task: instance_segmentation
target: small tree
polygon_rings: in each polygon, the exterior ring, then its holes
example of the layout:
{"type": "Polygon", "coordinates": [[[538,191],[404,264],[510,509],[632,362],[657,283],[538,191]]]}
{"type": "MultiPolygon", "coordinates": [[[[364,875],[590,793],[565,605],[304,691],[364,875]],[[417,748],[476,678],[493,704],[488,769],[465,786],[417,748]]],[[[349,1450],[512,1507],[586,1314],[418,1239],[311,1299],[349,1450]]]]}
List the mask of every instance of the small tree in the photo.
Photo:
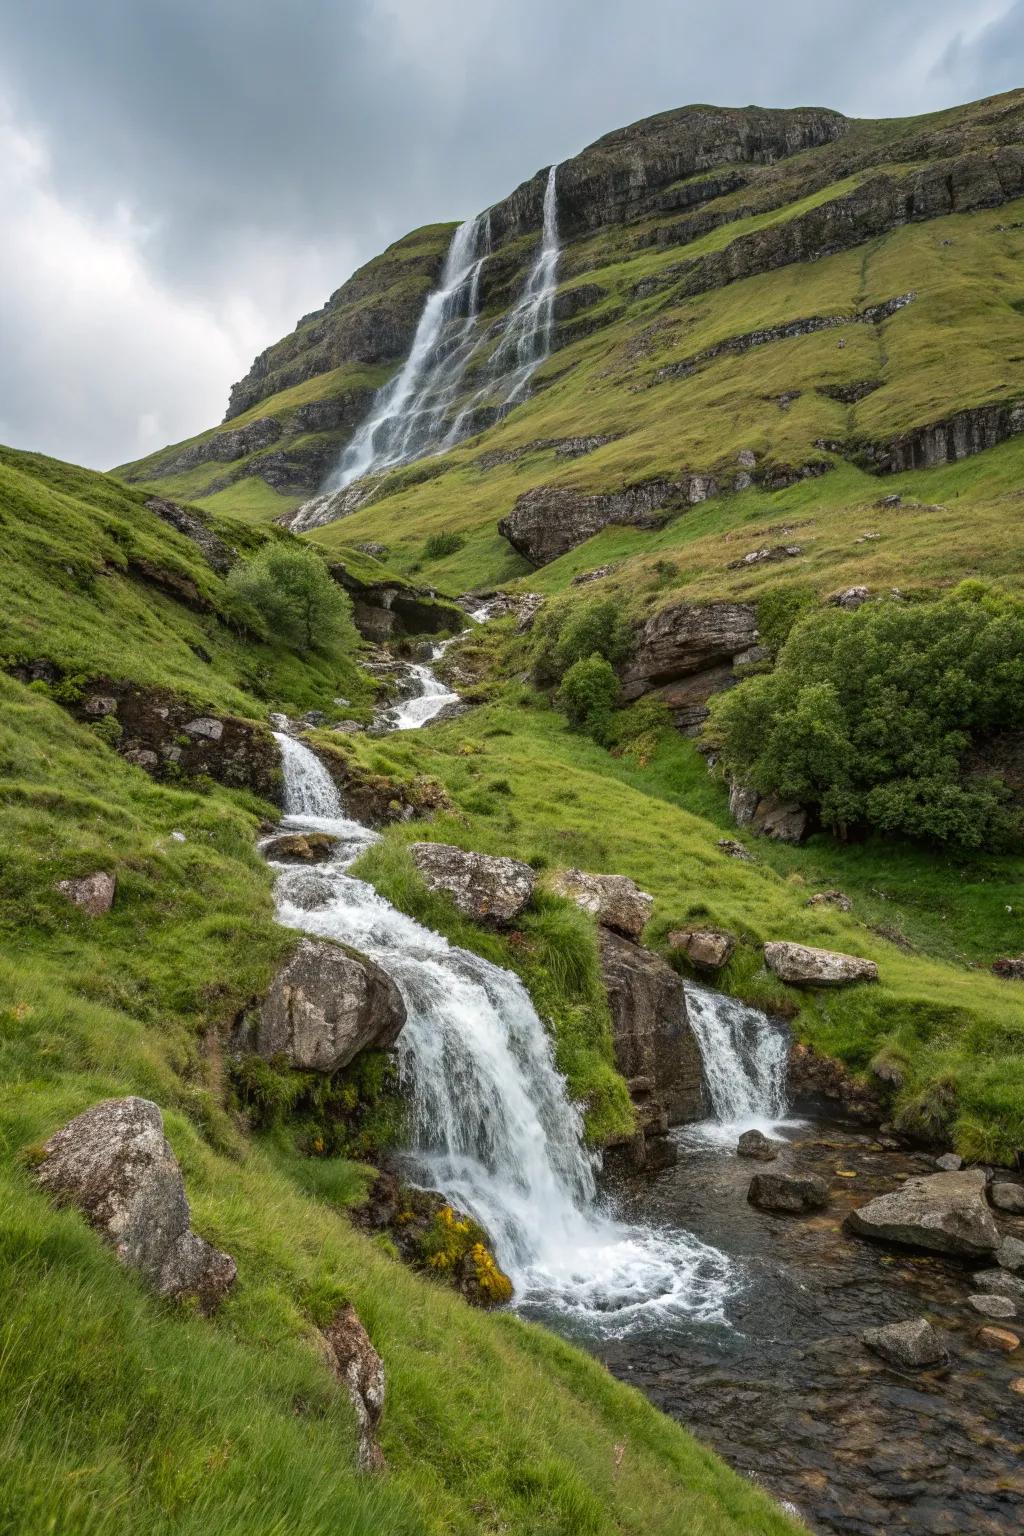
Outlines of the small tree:
{"type": "Polygon", "coordinates": [[[264,638],[279,639],[304,654],[315,649],[330,653],[356,644],[349,599],[330,575],[322,558],[313,550],[299,542],[269,542],[249,561],[240,563],[232,569],[227,582],[231,604],[237,618],[264,638]]]}
{"type": "Polygon", "coordinates": [[[615,665],[629,656],[633,641],[632,631],[622,611],[621,603],[611,598],[596,598],[583,602],[571,599],[545,606],[534,627],[534,671],[539,682],[556,682],[578,661],[596,655],[615,665]]]}
{"type": "Polygon", "coordinates": [[[599,654],[595,653],[572,664],[565,673],[555,701],[566,715],[572,728],[589,736],[602,745],[607,745],[612,732],[612,713],[619,691],[619,681],[609,662],[599,654]]]}

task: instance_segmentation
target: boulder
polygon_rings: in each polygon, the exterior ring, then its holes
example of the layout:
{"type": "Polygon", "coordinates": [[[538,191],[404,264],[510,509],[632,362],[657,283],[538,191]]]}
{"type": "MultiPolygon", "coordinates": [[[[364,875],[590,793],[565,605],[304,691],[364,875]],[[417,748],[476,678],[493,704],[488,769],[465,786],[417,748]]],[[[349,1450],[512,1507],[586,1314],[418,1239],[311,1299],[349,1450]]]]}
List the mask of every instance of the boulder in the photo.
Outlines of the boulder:
{"type": "Polygon", "coordinates": [[[1024,1241],[1012,1236],[1007,1236],[1000,1242],[995,1255],[997,1266],[1016,1275],[1024,1276],[1024,1241]]]}
{"type": "Polygon", "coordinates": [[[819,1175],[803,1175],[779,1173],[758,1173],[752,1178],[747,1195],[749,1203],[764,1211],[800,1214],[825,1208],[829,1202],[829,1186],[819,1175]]]}
{"type": "Polygon", "coordinates": [[[729,961],[735,949],[737,941],[733,935],[716,929],[687,929],[671,931],[667,936],[667,943],[671,949],[682,952],[697,971],[713,973],[722,969],[729,961]]]}
{"type": "Polygon", "coordinates": [[[978,1271],[971,1278],[971,1283],[977,1292],[1007,1296],[1016,1301],[1024,1302],[1024,1279],[1008,1271],[998,1268],[978,1271]]]}
{"type": "MultiPolygon", "coordinates": [[[[623,699],[629,702],[656,688],[690,675],[721,667],[730,669],[735,658],[755,645],[758,637],[755,606],[751,604],[724,602],[697,604],[683,602],[667,606],[647,621],[640,632],[634,654],[622,669],[623,699]]],[[[727,670],[721,685],[726,687],[731,679],[727,670]]]]}
{"type": "Polygon", "coordinates": [[[829,906],[848,914],[852,909],[853,904],[851,899],[839,890],[831,890],[823,892],[816,893],[807,900],[806,905],[811,908],[829,906]]]}
{"type": "Polygon", "coordinates": [[[532,896],[535,883],[535,873],[528,865],[512,859],[467,852],[455,846],[438,843],[414,843],[408,850],[428,889],[449,894],[458,910],[475,920],[501,926],[509,924],[522,913],[532,896]]]}
{"type": "Polygon", "coordinates": [[[611,493],[586,493],[569,486],[538,485],[520,495],[508,515],[498,522],[498,532],[509,541],[513,548],[534,566],[542,566],[556,559],[610,525],[628,525],[649,529],[657,526],[659,511],[681,487],[660,478],[625,486],[611,493]]]}
{"type": "Polygon", "coordinates": [[[116,892],[116,877],[108,872],[98,871],[89,875],[57,881],[56,888],[70,901],[89,916],[94,918],[104,915],[111,910],[116,892]]]}
{"type": "Polygon", "coordinates": [[[1024,981],[1024,956],[1018,957],[1004,957],[993,962],[991,969],[995,975],[1007,980],[1019,980],[1024,981]]]}
{"type": "Polygon", "coordinates": [[[727,856],[739,859],[746,862],[754,862],[754,857],[745,846],[734,839],[717,839],[717,847],[727,856]]]}
{"type": "Polygon", "coordinates": [[[888,1363],[901,1368],[916,1369],[945,1364],[948,1359],[948,1352],[940,1334],[925,1318],[919,1318],[902,1322],[888,1324],[865,1332],[862,1337],[863,1343],[888,1363]]]}
{"type": "Polygon", "coordinates": [[[764,947],[765,962],[769,970],[783,981],[797,986],[834,987],[878,979],[878,968],[874,962],[839,952],[812,947],[790,942],[778,941],[766,943],[764,947]]]}
{"type": "Polygon", "coordinates": [[[1024,1186],[1008,1182],[994,1182],[989,1188],[989,1197],[992,1204],[998,1210],[1012,1214],[1024,1215],[1024,1186]]]}
{"type": "Polygon", "coordinates": [[[143,1098],[131,1097],[102,1101],[68,1123],[45,1144],[43,1157],[33,1171],[41,1187],[61,1204],[74,1204],[113,1247],[119,1262],[140,1272],[156,1292],[164,1297],[194,1297],[205,1312],[214,1310],[236,1279],[236,1265],[230,1256],[217,1250],[191,1229],[189,1206],[179,1165],[163,1133],[162,1115],[157,1105],[143,1098]]]}
{"type": "Polygon", "coordinates": [[[300,832],[282,834],[270,840],[263,848],[264,856],[269,860],[278,862],[311,864],[324,862],[331,858],[338,844],[337,837],[321,832],[300,832]]]}
{"type": "Polygon", "coordinates": [[[599,930],[600,963],[612,1019],[613,1040],[617,1069],[629,1080],[644,1080],[650,1084],[648,1091],[671,1125],[699,1119],[706,1113],[700,1047],[689,1025],[683,980],[671,966],[650,951],[604,928],[599,930]]]}
{"type": "Polygon", "coordinates": [[[650,917],[654,905],[653,897],[643,891],[628,877],[617,875],[589,874],[574,868],[555,873],[549,885],[552,890],[575,901],[577,905],[595,916],[599,924],[627,938],[638,940],[650,917]]]}
{"type": "Polygon", "coordinates": [[[1010,1330],[987,1326],[979,1329],[977,1336],[978,1343],[984,1347],[1008,1354],[1016,1351],[1020,1344],[1020,1337],[1010,1330]]]}
{"type": "Polygon", "coordinates": [[[750,821],[751,829],[761,835],[777,841],[797,844],[801,842],[806,834],[809,820],[808,813],[798,803],[781,800],[778,796],[770,795],[759,799],[750,821]]]}
{"type": "Polygon", "coordinates": [[[359,1437],[356,1462],[361,1472],[375,1472],[384,1469],[385,1460],[376,1436],[385,1400],[385,1374],[382,1362],[353,1306],[347,1303],[334,1317],[323,1333],[330,1363],[336,1375],[345,1387],[356,1415],[359,1437]]]}
{"type": "Polygon", "coordinates": [[[906,1180],[899,1188],[876,1198],[849,1213],[846,1224],[854,1232],[873,1239],[963,1257],[988,1257],[1000,1247],[1000,1235],[985,1200],[985,1174],[978,1169],[934,1174],[906,1180]]]}
{"type": "Polygon", "coordinates": [[[964,1168],[964,1159],[956,1153],[949,1152],[938,1156],[935,1160],[935,1165],[938,1170],[944,1172],[957,1172],[964,1168]]]}
{"type": "Polygon", "coordinates": [[[739,1156],[766,1162],[774,1161],[779,1156],[780,1146],[757,1129],[750,1129],[740,1135],[737,1145],[737,1152],[739,1156]]]}
{"type": "Polygon", "coordinates": [[[259,1007],[242,1020],[233,1041],[236,1051],[251,1051],[266,1059],[283,1056],[292,1068],[332,1075],[347,1065],[362,1049],[386,1049],[394,1044],[406,1020],[406,1007],[394,982],[375,962],[355,951],[325,940],[304,937],[277,973],[259,1007]]]}
{"type": "Polygon", "coordinates": [[[745,826],[751,823],[758,806],[760,797],[758,791],[748,787],[737,781],[732,781],[730,785],[728,807],[730,815],[737,826],[745,826]]]}
{"type": "Polygon", "coordinates": [[[967,1299],[969,1305],[982,1316],[1002,1320],[1011,1320],[1016,1317],[1017,1309],[1015,1300],[1009,1296],[993,1292],[971,1294],[967,1299]]]}

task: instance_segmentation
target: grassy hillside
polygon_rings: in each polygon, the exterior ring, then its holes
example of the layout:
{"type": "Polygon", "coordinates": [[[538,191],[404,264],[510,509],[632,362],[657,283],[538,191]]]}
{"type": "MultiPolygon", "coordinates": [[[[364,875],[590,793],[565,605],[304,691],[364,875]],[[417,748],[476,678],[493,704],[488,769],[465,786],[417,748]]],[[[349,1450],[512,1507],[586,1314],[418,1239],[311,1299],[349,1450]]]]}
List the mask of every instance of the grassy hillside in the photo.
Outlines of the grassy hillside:
{"type": "MultiPolygon", "coordinates": [[[[205,780],[159,783],[117,754],[107,734],[73,719],[53,684],[28,684],[0,672],[0,1277],[1,1529],[25,1536],[134,1533],[379,1532],[665,1533],[686,1528],[720,1536],[794,1529],[762,1495],[585,1355],[511,1316],[481,1315],[440,1285],[411,1274],[384,1245],[356,1231],[345,1210],[366,1189],[367,1171],[341,1158],[299,1158],[285,1133],[253,1134],[234,1104],[221,1043],[240,1007],[259,994],[293,937],[274,923],[269,873],[254,844],[270,805],[205,780]],[[30,1178],[39,1145],[70,1117],[105,1097],[132,1093],[156,1100],[183,1170],[196,1228],[236,1257],[240,1281],[214,1321],[152,1298],[75,1212],[55,1210],[30,1178]],[[356,1471],[353,1413],[318,1349],[316,1331],[346,1299],[354,1302],[385,1363],[389,1391],[381,1435],[389,1472],[370,1480],[356,1471]],[[93,920],[68,903],[54,882],[101,867],[117,874],[118,897],[110,914],[93,920]]],[[[223,580],[197,561],[194,544],[160,522],[135,492],[87,472],[4,451],[2,492],[7,666],[54,658],[71,677],[99,673],[187,692],[198,707],[250,714],[339,685],[339,665],[359,685],[355,655],[303,662],[280,646],[257,645],[227,625],[223,580]],[[154,578],[155,570],[187,576],[208,605],[195,609],[154,578]]]]}

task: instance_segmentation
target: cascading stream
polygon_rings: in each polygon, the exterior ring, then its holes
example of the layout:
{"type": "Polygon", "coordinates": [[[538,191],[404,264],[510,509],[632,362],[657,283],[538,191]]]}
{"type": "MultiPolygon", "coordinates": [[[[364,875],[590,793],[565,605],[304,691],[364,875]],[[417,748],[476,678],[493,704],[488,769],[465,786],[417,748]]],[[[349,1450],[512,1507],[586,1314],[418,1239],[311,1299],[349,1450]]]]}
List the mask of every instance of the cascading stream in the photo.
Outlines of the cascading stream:
{"type": "Polygon", "coordinates": [[[786,1079],[788,1044],[785,1033],[761,1011],[715,991],[693,984],[686,984],[687,1015],[702,1054],[705,1079],[717,1124],[731,1135],[743,1129],[756,1127],[766,1131],[783,1120],[787,1109],[786,1079]]]}
{"type": "Polygon", "coordinates": [[[384,713],[383,722],[390,730],[400,731],[419,728],[428,723],[449,705],[458,702],[460,696],[439,679],[433,669],[435,663],[441,659],[451,641],[445,641],[432,646],[429,662],[409,665],[409,673],[415,686],[413,695],[398,702],[384,713]]]}
{"type": "Polygon", "coordinates": [[[519,978],[450,943],[389,905],[371,886],[347,874],[353,860],[376,839],[374,832],[345,817],[338,793],[322,764],[304,744],[278,733],[285,781],[286,825],[326,831],[340,839],[334,857],[313,872],[281,865],[277,890],[279,916],[288,926],[351,944],[380,963],[401,989],[409,1015],[398,1044],[400,1067],[411,1105],[411,1157],[417,1179],[478,1219],[491,1235],[499,1262],[514,1281],[518,1306],[558,1317],[574,1331],[621,1334],[675,1314],[716,1321],[733,1283],[731,1264],[721,1253],[684,1234],[617,1222],[598,1203],[593,1167],[582,1141],[581,1119],[554,1064],[550,1040],[519,978]],[[313,885],[321,904],[310,910],[307,902],[313,885]]]}

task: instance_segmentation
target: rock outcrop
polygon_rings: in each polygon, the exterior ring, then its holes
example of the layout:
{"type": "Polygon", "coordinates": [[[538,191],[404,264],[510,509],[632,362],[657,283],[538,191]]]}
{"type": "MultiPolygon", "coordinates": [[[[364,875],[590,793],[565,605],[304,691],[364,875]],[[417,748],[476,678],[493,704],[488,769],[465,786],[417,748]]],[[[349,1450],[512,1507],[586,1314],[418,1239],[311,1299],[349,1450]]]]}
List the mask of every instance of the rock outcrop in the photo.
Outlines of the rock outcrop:
{"type": "Polygon", "coordinates": [[[938,1173],[908,1180],[901,1187],[850,1212],[846,1219],[849,1228],[860,1235],[881,1241],[969,1258],[983,1258],[998,1252],[1001,1236],[985,1201],[985,1173],[980,1170],[966,1170],[955,1173],[938,1173]]]}
{"type": "Polygon", "coordinates": [[[252,1052],[268,1060],[281,1057],[294,1069],[327,1074],[339,1072],[363,1049],[387,1049],[395,1043],[407,1018],[404,1002],[394,982],[373,960],[331,941],[303,937],[276,975],[258,1007],[245,1013],[236,1028],[232,1044],[237,1053],[252,1052]]]}
{"type": "Polygon", "coordinates": [[[616,1065],[626,1080],[642,1083],[664,1112],[668,1125],[700,1119],[707,1112],[700,1047],[688,1023],[682,978],[663,960],[641,946],[607,929],[599,930],[601,969],[611,1012],[616,1065]]]}
{"type": "Polygon", "coordinates": [[[667,606],[648,620],[640,631],[632,657],[620,669],[623,698],[626,703],[651,693],[663,700],[681,729],[693,730],[708,717],[707,701],[713,694],[731,686],[737,680],[734,666],[745,661],[758,640],[756,610],[752,604],[725,602],[698,604],[683,602],[667,606]]]}
{"type": "Polygon", "coordinates": [[[875,962],[839,952],[783,941],[775,941],[764,944],[765,963],[769,970],[781,980],[791,985],[817,987],[839,987],[867,981],[878,981],[878,969],[875,962]]]}
{"type": "Polygon", "coordinates": [[[733,935],[715,929],[695,928],[668,932],[666,941],[670,949],[681,952],[698,971],[709,974],[716,973],[727,965],[735,949],[737,941],[733,935]]]}
{"type": "Polygon", "coordinates": [[[103,916],[111,910],[116,892],[116,877],[108,872],[98,871],[89,875],[61,880],[56,883],[56,888],[74,905],[91,917],[103,916]]]}
{"type": "Polygon", "coordinates": [[[405,1263],[448,1283],[472,1305],[487,1309],[505,1304],[513,1297],[513,1286],[496,1261],[491,1237],[472,1217],[455,1209],[440,1193],[404,1183],[391,1172],[382,1171],[377,1174],[365,1204],[354,1213],[354,1221],[368,1231],[386,1233],[396,1245],[405,1263]]]}
{"type": "Polygon", "coordinates": [[[632,940],[639,940],[653,910],[654,899],[626,876],[587,873],[577,869],[567,869],[556,873],[549,882],[550,890],[572,900],[584,910],[594,915],[600,925],[632,940]]]}
{"type": "Polygon", "coordinates": [[[958,461],[988,449],[1024,431],[1024,401],[1014,400],[957,411],[940,421],[916,427],[884,443],[852,443],[846,451],[864,467],[880,474],[897,473],[934,467],[958,461]]]}
{"type": "Polygon", "coordinates": [[[174,528],[197,546],[209,565],[218,574],[225,576],[235,562],[237,555],[198,516],[175,503],[159,497],[152,497],[145,502],[146,508],[163,521],[174,528]]]}
{"type": "Polygon", "coordinates": [[[902,1322],[888,1324],[865,1332],[862,1337],[865,1346],[890,1364],[905,1369],[919,1369],[946,1364],[948,1352],[940,1334],[925,1318],[919,1318],[902,1322]]]}
{"type": "Polygon", "coordinates": [[[213,1311],[236,1280],[236,1263],[193,1231],[180,1167],[164,1135],[159,1106],[141,1097],[104,1100],[69,1122],[47,1142],[34,1172],[39,1185],[59,1203],[75,1205],[111,1245],[120,1263],[139,1271],[159,1295],[176,1298],[193,1297],[204,1311],[213,1311]]]}
{"type": "Polygon", "coordinates": [[[680,489],[674,482],[655,478],[604,494],[583,492],[566,486],[536,486],[519,496],[510,513],[498,522],[498,532],[509,541],[513,548],[534,566],[542,566],[558,558],[611,524],[653,529],[661,519],[656,515],[680,489]]]}
{"type": "Polygon", "coordinates": [[[329,567],[332,577],[352,598],[354,624],[363,638],[378,643],[418,634],[435,634],[448,630],[457,632],[466,626],[465,615],[459,607],[438,597],[434,590],[393,581],[374,581],[355,576],[342,561],[333,561],[329,567]]]}
{"type": "Polygon", "coordinates": [[[348,1303],[338,1311],[323,1332],[329,1361],[337,1377],[344,1385],[355,1412],[358,1429],[357,1465],[362,1472],[374,1472],[384,1470],[385,1460],[376,1436],[385,1401],[385,1375],[383,1363],[353,1306],[348,1303]]]}
{"type": "Polygon", "coordinates": [[[513,859],[468,852],[452,845],[437,843],[415,843],[410,846],[409,852],[428,889],[446,893],[462,913],[476,921],[503,927],[513,922],[523,911],[532,897],[536,877],[530,866],[513,859]]]}

